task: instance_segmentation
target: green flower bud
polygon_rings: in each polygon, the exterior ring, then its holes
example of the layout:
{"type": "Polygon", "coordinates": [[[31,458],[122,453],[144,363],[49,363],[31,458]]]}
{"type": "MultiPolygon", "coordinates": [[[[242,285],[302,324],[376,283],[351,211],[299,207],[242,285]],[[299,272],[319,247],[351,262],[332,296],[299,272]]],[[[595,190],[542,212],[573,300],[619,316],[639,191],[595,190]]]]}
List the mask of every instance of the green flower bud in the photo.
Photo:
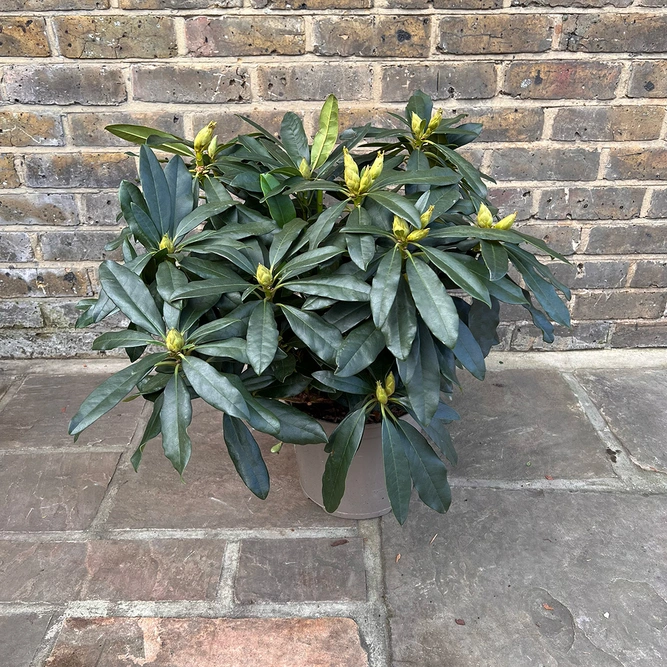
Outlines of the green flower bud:
{"type": "Polygon", "coordinates": [[[359,188],[359,193],[365,193],[369,189],[372,184],[373,180],[370,174],[369,167],[364,167],[361,173],[359,188]]]}
{"type": "Polygon", "coordinates": [[[392,372],[390,372],[387,377],[385,383],[385,387],[387,394],[389,397],[394,394],[395,390],[395,378],[392,372]]]}
{"type": "Polygon", "coordinates": [[[438,109],[431,119],[427,126],[425,134],[428,135],[432,134],[438,127],[442,119],[442,111],[438,109]]]}
{"type": "Polygon", "coordinates": [[[517,212],[505,217],[498,222],[493,226],[496,229],[509,230],[513,225],[517,216],[517,212]]]}
{"type": "Polygon", "coordinates": [[[302,177],[307,179],[311,177],[311,170],[305,158],[302,158],[302,160],[299,166],[299,171],[302,176],[302,177]]]}
{"type": "Polygon", "coordinates": [[[209,145],[213,138],[216,122],[211,121],[207,126],[199,131],[194,140],[194,150],[199,153],[203,152],[209,145]]]}
{"type": "Polygon", "coordinates": [[[259,285],[263,287],[268,287],[273,283],[273,278],[271,270],[266,267],[262,264],[259,264],[256,271],[256,279],[259,285]]]}
{"type": "Polygon", "coordinates": [[[381,381],[377,381],[376,388],[376,398],[382,405],[386,405],[388,401],[388,397],[387,393],[382,385],[381,381]]]}
{"type": "Polygon", "coordinates": [[[171,254],[174,252],[175,248],[174,241],[167,235],[169,234],[164,234],[160,241],[159,246],[159,250],[167,249],[168,253],[171,254]]]}
{"type": "Polygon", "coordinates": [[[393,233],[396,238],[401,240],[405,240],[410,232],[410,229],[406,221],[402,219],[397,216],[394,216],[393,225],[393,233]]]}
{"type": "Polygon", "coordinates": [[[412,112],[411,119],[411,129],[414,136],[418,139],[422,138],[425,122],[421,117],[414,112],[412,112]]]}
{"type": "Polygon", "coordinates": [[[379,177],[383,169],[384,157],[384,152],[379,152],[369,170],[370,178],[374,181],[379,177]]]}
{"type": "Polygon", "coordinates": [[[349,192],[353,194],[358,194],[360,187],[360,179],[358,166],[350,154],[346,147],[343,148],[344,164],[344,179],[349,192]]]}
{"type": "Polygon", "coordinates": [[[435,207],[432,204],[425,212],[420,215],[420,220],[422,227],[426,227],[430,221],[435,207]]]}
{"type": "Polygon", "coordinates": [[[172,328],[168,332],[165,339],[166,346],[169,351],[173,353],[179,353],[182,349],[185,343],[183,335],[177,330],[172,328]]]}
{"type": "Polygon", "coordinates": [[[407,240],[411,242],[416,242],[421,240],[425,238],[428,234],[430,230],[428,228],[424,229],[415,230],[408,234],[407,240]]]}
{"type": "Polygon", "coordinates": [[[280,452],[282,447],[284,443],[282,442],[278,442],[278,443],[271,447],[270,452],[276,454],[280,452]]]}
{"type": "Polygon", "coordinates": [[[218,139],[217,135],[212,138],[212,139],[208,146],[208,147],[207,151],[210,158],[212,159],[214,158],[218,148],[218,139]]]}
{"type": "Polygon", "coordinates": [[[486,205],[482,203],[478,212],[477,217],[477,225],[481,228],[491,228],[493,223],[493,217],[490,211],[486,205]]]}

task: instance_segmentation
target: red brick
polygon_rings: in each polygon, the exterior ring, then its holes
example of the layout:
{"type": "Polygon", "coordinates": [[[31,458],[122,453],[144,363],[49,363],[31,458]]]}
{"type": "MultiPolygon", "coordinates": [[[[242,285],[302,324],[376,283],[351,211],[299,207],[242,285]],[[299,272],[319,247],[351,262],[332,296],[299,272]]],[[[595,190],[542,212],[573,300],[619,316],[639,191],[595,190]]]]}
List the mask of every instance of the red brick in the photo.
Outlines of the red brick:
{"type": "Polygon", "coordinates": [[[218,667],[222,665],[270,665],[274,667],[313,667],[319,665],[330,667],[368,667],[368,658],[360,643],[358,627],[355,622],[347,618],[290,619],[120,618],[77,619],[68,618],[45,667],[71,667],[76,664],[100,667],[118,667],[116,656],[127,656],[129,661],[137,664],[149,656],[153,667],[173,667],[177,665],[190,665],[198,667],[218,667]]]}
{"type": "Polygon", "coordinates": [[[120,9],[139,9],[143,10],[160,9],[188,9],[225,8],[242,7],[242,0],[120,0],[120,9]]]}
{"type": "Polygon", "coordinates": [[[323,10],[346,9],[367,9],[371,7],[373,0],[251,0],[251,4],[253,8],[261,9],[284,10],[323,10]]]}

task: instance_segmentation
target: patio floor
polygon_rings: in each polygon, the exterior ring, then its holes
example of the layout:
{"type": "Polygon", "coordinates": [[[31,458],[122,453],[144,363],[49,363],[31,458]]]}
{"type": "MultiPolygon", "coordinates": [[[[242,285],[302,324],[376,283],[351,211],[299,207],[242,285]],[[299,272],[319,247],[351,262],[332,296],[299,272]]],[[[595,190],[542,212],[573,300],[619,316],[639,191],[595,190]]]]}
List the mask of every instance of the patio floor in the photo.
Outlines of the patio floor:
{"type": "Polygon", "coordinates": [[[190,431],[194,449],[183,483],[162,454],[159,439],[148,444],[138,474],[129,462],[148,414],[138,401],[123,404],[74,442],[66,433],[67,423],[91,388],[125,363],[117,360],[0,361],[0,667],[234,667],[264,665],[272,667],[605,667],[614,666],[661,667],[667,659],[667,352],[652,351],[492,354],[485,383],[468,378],[453,403],[463,418],[452,431],[460,462],[451,472],[454,501],[449,513],[441,516],[414,500],[403,528],[391,517],[354,523],[327,515],[301,494],[292,447],[270,455],[271,438],[263,442],[271,476],[271,493],[265,502],[254,497],[238,479],[222,441],[220,414],[199,404],[190,431]]]}

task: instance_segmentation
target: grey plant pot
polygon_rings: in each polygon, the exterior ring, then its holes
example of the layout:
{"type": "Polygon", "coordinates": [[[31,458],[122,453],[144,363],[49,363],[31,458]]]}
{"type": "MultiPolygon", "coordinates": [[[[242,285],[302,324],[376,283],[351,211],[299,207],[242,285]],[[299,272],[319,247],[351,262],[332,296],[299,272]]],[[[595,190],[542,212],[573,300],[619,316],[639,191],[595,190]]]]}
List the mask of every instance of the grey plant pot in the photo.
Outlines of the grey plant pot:
{"type": "MultiPolygon", "coordinates": [[[[387,492],[384,471],[381,438],[381,424],[366,424],[361,444],[349,468],[344,495],[338,508],[332,515],[348,519],[365,519],[378,517],[390,512],[391,508],[387,492]]],[[[324,509],[322,494],[322,477],[328,455],[324,450],[325,445],[295,445],[296,455],[301,486],[306,496],[324,509]]],[[[319,421],[328,435],[338,426],[332,423],[319,421]]]]}

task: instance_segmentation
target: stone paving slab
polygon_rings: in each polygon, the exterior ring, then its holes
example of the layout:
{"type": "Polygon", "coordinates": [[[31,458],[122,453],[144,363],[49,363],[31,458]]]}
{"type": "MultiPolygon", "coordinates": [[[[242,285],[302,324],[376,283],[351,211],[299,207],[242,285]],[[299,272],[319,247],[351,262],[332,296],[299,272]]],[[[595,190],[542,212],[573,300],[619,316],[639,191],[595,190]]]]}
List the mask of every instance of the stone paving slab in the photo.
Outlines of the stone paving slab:
{"type": "Polygon", "coordinates": [[[106,526],[116,528],[260,528],[349,526],[350,522],[326,514],[303,494],[299,482],[293,447],[283,447],[280,454],[271,454],[269,450],[276,438],[256,434],[270,474],[271,488],[268,498],[263,501],[255,497],[241,481],[228,454],[222,435],[222,418],[219,412],[197,400],[192,424],[189,431],[192,442],[192,455],[184,474],[184,484],[163,454],[159,439],[148,442],[138,474],[131,469],[124,470],[118,477],[120,486],[106,526]]]}
{"type": "Polygon", "coordinates": [[[383,519],[383,550],[392,638],[393,666],[416,665],[420,667],[526,667],[536,665],[548,667],[656,667],[667,663],[667,522],[667,498],[606,494],[478,489],[455,489],[452,510],[442,517],[415,503],[403,528],[392,518],[383,519]]]}
{"type": "Polygon", "coordinates": [[[222,566],[224,543],[219,541],[181,539],[177,540],[94,540],[87,543],[80,542],[36,543],[0,541],[0,602],[64,602],[81,599],[122,600],[212,600],[215,596],[222,566]]]}
{"type": "Polygon", "coordinates": [[[45,452],[34,454],[4,454],[0,468],[0,530],[24,531],[82,530],[89,527],[97,512],[117,464],[120,454],[113,452],[88,452],[80,453],[45,452]]]}
{"type": "MultiPolygon", "coordinates": [[[[74,374],[70,375],[31,375],[27,377],[17,392],[8,402],[2,412],[3,427],[0,431],[0,449],[10,449],[28,446],[33,447],[66,446],[73,445],[73,438],[67,434],[68,423],[88,394],[109,375],[74,374]]],[[[139,400],[122,403],[82,433],[77,441],[77,445],[128,445],[137,426],[137,420],[143,406],[139,400]]]]}
{"type": "Polygon", "coordinates": [[[302,602],[311,601],[366,601],[366,582],[363,552],[363,540],[359,538],[333,540],[329,539],[273,540],[246,540],[242,542],[239,567],[236,579],[236,598],[241,604],[302,602]]]}
{"type": "Polygon", "coordinates": [[[32,614],[22,614],[4,617],[0,617],[0,664],[4,667],[29,667],[40,644],[51,619],[51,614],[32,614]]]}
{"type": "Polygon", "coordinates": [[[530,369],[489,372],[485,381],[481,382],[461,372],[463,391],[454,390],[452,405],[460,414],[461,420],[450,424],[450,431],[459,459],[459,465],[452,467],[451,476],[475,479],[515,480],[544,479],[546,475],[559,479],[582,479],[615,477],[605,451],[605,447],[583,412],[576,398],[560,374],[555,371],[530,369]]]}
{"type": "Polygon", "coordinates": [[[139,665],[158,667],[253,667],[261,665],[273,667],[364,667],[368,665],[367,655],[361,646],[356,622],[346,618],[292,619],[242,619],[108,618],[96,619],[68,619],[51,656],[47,661],[47,667],[135,667],[139,665]]]}
{"type": "Polygon", "coordinates": [[[621,373],[614,371],[579,371],[576,375],[598,408],[613,432],[641,466],[667,472],[667,370],[626,370],[621,373]]]}
{"type": "Polygon", "coordinates": [[[14,380],[14,377],[6,373],[0,372],[0,399],[1,399],[14,380]]]}

